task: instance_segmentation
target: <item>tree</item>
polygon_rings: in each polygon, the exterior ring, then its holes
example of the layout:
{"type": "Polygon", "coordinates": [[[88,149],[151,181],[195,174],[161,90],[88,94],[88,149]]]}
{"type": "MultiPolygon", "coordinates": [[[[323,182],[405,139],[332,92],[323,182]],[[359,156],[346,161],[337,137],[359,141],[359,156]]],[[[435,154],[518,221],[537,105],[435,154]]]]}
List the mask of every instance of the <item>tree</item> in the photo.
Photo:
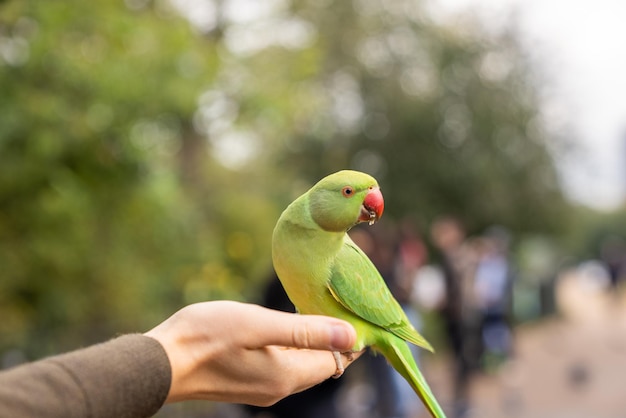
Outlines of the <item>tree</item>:
{"type": "Polygon", "coordinates": [[[0,262],[3,266],[0,306],[2,347],[20,346],[37,355],[95,340],[128,329],[146,328],[181,304],[180,284],[174,280],[190,263],[192,271],[211,255],[212,229],[197,233],[205,220],[197,212],[178,176],[178,153],[187,141],[194,140],[192,118],[196,108],[198,86],[211,84],[217,67],[216,51],[210,40],[199,37],[187,23],[162,3],[124,2],[10,2],[1,5],[2,59],[0,67],[0,191],[0,262]]]}

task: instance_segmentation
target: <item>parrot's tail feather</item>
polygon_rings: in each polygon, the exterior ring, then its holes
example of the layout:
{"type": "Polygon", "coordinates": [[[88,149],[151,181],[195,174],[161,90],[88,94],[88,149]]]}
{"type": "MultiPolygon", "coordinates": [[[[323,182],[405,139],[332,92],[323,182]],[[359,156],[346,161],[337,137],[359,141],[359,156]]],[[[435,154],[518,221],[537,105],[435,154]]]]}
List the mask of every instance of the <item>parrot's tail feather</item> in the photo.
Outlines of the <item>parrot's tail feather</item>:
{"type": "Polygon", "coordinates": [[[418,332],[413,329],[409,328],[397,328],[390,331],[401,338],[409,342],[425,349],[433,353],[434,353],[434,349],[430,343],[422,336],[418,332]]]}
{"type": "Polygon", "coordinates": [[[418,368],[407,343],[398,338],[388,342],[387,346],[377,347],[387,359],[394,368],[408,381],[427,409],[434,418],[446,418],[445,414],[432,392],[427,382],[418,368]]]}

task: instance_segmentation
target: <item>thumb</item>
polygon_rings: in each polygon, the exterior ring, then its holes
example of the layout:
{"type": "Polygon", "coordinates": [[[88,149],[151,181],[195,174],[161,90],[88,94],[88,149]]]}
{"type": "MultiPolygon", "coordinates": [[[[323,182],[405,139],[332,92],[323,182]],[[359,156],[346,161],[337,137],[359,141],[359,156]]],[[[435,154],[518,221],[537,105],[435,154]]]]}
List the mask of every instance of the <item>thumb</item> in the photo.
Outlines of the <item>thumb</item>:
{"type": "Polygon", "coordinates": [[[298,348],[321,349],[329,349],[333,351],[346,351],[351,349],[356,342],[356,332],[350,323],[333,318],[318,316],[303,316],[293,315],[296,320],[291,325],[292,329],[291,336],[291,345],[298,348]]]}
{"type": "Polygon", "coordinates": [[[349,351],[356,343],[356,332],[352,325],[345,321],[330,317],[315,315],[303,315],[293,314],[266,309],[267,318],[263,321],[264,326],[257,331],[258,341],[263,341],[264,345],[279,345],[298,348],[338,351],[349,351]]]}

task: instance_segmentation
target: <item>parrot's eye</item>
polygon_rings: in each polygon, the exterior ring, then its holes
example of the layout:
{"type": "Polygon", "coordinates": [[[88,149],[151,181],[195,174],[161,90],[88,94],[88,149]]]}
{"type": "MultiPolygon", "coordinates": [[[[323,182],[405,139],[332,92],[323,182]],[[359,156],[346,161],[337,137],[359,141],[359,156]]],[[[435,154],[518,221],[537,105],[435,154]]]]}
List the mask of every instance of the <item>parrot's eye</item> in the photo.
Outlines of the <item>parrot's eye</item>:
{"type": "Polygon", "coordinates": [[[351,186],[347,186],[342,189],[342,193],[344,197],[350,197],[354,194],[354,190],[351,186]]]}

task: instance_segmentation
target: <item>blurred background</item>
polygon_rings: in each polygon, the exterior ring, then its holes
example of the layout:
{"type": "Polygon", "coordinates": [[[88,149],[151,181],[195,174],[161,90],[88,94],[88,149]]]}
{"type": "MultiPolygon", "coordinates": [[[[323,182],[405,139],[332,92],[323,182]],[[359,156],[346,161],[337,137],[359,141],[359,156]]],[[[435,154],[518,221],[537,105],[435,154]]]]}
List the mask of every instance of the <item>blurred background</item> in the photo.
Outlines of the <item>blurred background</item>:
{"type": "MultiPolygon", "coordinates": [[[[622,95],[626,65],[622,49],[624,6],[610,0],[538,2],[473,0],[267,0],[155,0],[31,1],[1,0],[0,11],[0,362],[6,367],[111,338],[119,333],[146,331],[186,304],[218,298],[248,301],[290,310],[273,281],[269,244],[274,223],[286,205],[324,175],[347,167],[367,172],[379,179],[386,201],[385,217],[372,228],[355,228],[353,236],[372,257],[399,300],[438,352],[418,354],[428,381],[451,417],[621,417],[626,405],[620,386],[626,367],[626,310],[621,286],[626,250],[625,162],[626,124],[622,95]]],[[[308,416],[341,417],[419,417],[423,413],[395,382],[382,385],[385,366],[374,357],[358,361],[335,386],[311,396],[314,406],[326,401],[332,410],[308,416]]],[[[303,416],[314,409],[301,400],[291,412],[206,403],[167,406],[158,417],[303,416]]]]}

